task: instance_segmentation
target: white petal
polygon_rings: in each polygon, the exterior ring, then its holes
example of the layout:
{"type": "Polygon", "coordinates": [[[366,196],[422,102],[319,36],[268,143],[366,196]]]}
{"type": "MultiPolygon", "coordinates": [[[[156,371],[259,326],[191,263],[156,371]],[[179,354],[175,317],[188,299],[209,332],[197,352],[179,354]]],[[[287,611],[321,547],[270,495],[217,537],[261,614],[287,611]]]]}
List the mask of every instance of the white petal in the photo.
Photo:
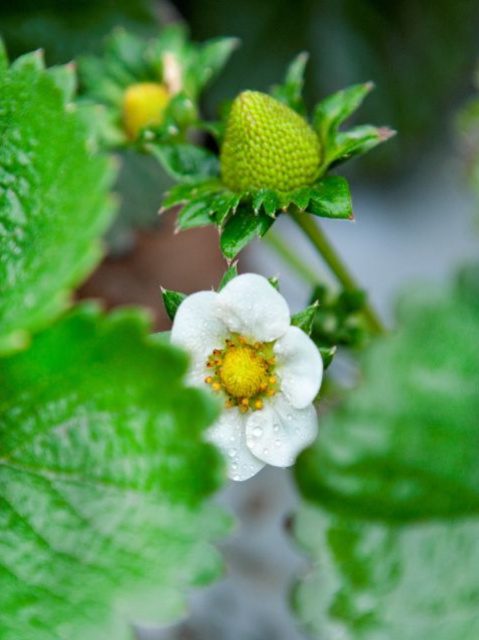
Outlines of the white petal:
{"type": "Polygon", "coordinates": [[[249,416],[246,425],[246,432],[247,444],[250,450],[257,458],[273,466],[286,467],[292,465],[300,452],[315,440],[317,432],[317,417],[315,409],[311,404],[304,408],[300,409],[293,408],[282,394],[278,394],[262,410],[256,411],[249,416]]]}
{"type": "Polygon", "coordinates": [[[256,274],[243,274],[231,280],[218,295],[218,305],[220,316],[231,331],[236,332],[259,341],[271,341],[277,339],[285,333],[290,323],[290,311],[285,300],[265,278],[256,274]]]}
{"type": "Polygon", "coordinates": [[[246,444],[246,435],[245,431],[246,421],[245,415],[240,413],[238,409],[233,408],[231,409],[225,409],[216,423],[207,431],[207,439],[218,447],[225,457],[227,464],[228,475],[231,479],[239,481],[246,480],[260,471],[266,464],[254,456],[250,451],[246,444]]]}
{"type": "Polygon", "coordinates": [[[277,360],[277,373],[280,380],[281,391],[286,397],[293,407],[300,409],[305,407],[313,401],[319,391],[322,379],[323,367],[321,355],[312,340],[298,327],[291,326],[283,337],[275,343],[274,350],[277,360]]]}
{"type": "Polygon", "coordinates": [[[175,316],[171,332],[171,342],[182,347],[190,354],[191,364],[189,375],[189,380],[192,384],[201,385],[206,374],[206,362],[209,356],[215,348],[223,348],[225,339],[229,333],[227,327],[218,316],[217,303],[218,293],[207,291],[201,291],[187,297],[180,305],[175,316]]]}

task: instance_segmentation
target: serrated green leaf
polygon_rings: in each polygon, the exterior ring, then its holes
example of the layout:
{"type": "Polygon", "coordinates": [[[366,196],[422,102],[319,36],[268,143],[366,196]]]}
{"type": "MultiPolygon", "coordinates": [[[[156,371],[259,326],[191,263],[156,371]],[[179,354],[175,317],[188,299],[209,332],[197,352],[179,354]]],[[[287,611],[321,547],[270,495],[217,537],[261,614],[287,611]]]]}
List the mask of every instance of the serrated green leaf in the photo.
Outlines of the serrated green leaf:
{"type": "Polygon", "coordinates": [[[133,309],[104,317],[93,306],[83,306],[35,338],[29,350],[0,361],[0,619],[3,640],[95,640],[131,638],[129,623],[168,621],[182,612],[184,591],[218,576],[222,563],[209,541],[226,532],[226,516],[203,502],[223,478],[217,452],[203,441],[203,431],[217,415],[216,405],[200,391],[183,387],[182,379],[187,365],[185,356],[154,336],[148,338],[145,318],[133,309]]]}
{"type": "Polygon", "coordinates": [[[312,190],[307,212],[322,217],[340,219],[352,219],[353,215],[351,197],[348,183],[346,179],[340,176],[328,176],[315,185],[312,190]]]}
{"type": "Polygon", "coordinates": [[[106,159],[92,154],[88,145],[87,132],[77,113],[65,110],[64,98],[52,77],[28,56],[0,76],[0,132],[2,140],[0,151],[0,352],[25,344],[29,333],[45,325],[64,308],[70,290],[93,268],[100,256],[99,238],[110,222],[113,204],[108,197],[108,190],[114,175],[106,159]]]}
{"type": "Polygon", "coordinates": [[[230,265],[224,274],[221,280],[219,285],[218,290],[219,291],[225,287],[228,283],[238,275],[237,262],[230,265]]]}
{"type": "Polygon", "coordinates": [[[291,318],[291,324],[298,327],[302,330],[308,335],[311,335],[312,330],[315,317],[318,310],[319,303],[316,301],[303,310],[295,314],[291,318]]]}
{"type": "Polygon", "coordinates": [[[309,53],[303,52],[298,55],[288,67],[283,84],[277,86],[273,88],[272,93],[273,97],[283,102],[291,108],[300,113],[304,113],[304,104],[302,96],[304,81],[304,75],[305,67],[309,57],[309,53]]]}
{"type": "Polygon", "coordinates": [[[415,640],[431,638],[435,640],[476,640],[479,634],[479,599],[478,582],[479,552],[479,522],[475,519],[424,522],[401,526],[335,514],[311,505],[303,507],[295,525],[296,536],[313,561],[313,569],[296,590],[294,599],[297,615],[312,637],[323,640],[337,637],[346,640],[415,640]]]}
{"type": "Polygon", "coordinates": [[[162,288],[161,290],[163,302],[167,313],[168,317],[173,321],[176,314],[178,308],[187,296],[185,293],[179,292],[162,288]]]}
{"type": "Polygon", "coordinates": [[[5,44],[2,38],[0,36],[0,73],[4,73],[8,68],[9,61],[6,49],[5,44]]]}
{"type": "Polygon", "coordinates": [[[239,252],[254,238],[258,236],[262,237],[274,222],[272,218],[263,213],[255,214],[247,207],[240,206],[234,215],[228,219],[224,227],[221,235],[220,244],[223,255],[228,259],[234,259],[239,252]]]}
{"type": "Polygon", "coordinates": [[[469,271],[452,289],[442,293],[420,290],[410,292],[401,305],[401,326],[395,335],[374,344],[364,362],[364,381],[339,410],[324,418],[317,444],[300,458],[296,470],[300,488],[311,504],[300,517],[296,532],[302,544],[313,554],[315,571],[299,588],[296,599],[299,616],[319,639],[338,632],[344,640],[412,640],[429,637],[444,640],[475,640],[479,631],[479,541],[479,460],[476,452],[479,439],[479,305],[477,299],[477,281],[469,271]]]}
{"type": "Polygon", "coordinates": [[[35,71],[40,72],[45,70],[45,63],[44,52],[41,48],[24,54],[15,59],[11,64],[10,69],[17,72],[26,71],[35,71]]]}
{"type": "Polygon", "coordinates": [[[316,106],[313,117],[313,125],[322,141],[326,143],[331,132],[333,132],[350,116],[359,108],[365,98],[374,87],[372,83],[368,82],[363,84],[357,84],[337,92],[329,96],[323,100],[316,106]]]}
{"type": "Polygon", "coordinates": [[[171,144],[160,143],[156,144],[147,144],[147,151],[157,158],[167,173],[177,180],[184,182],[195,182],[201,179],[213,178],[219,176],[219,164],[218,157],[213,153],[203,148],[191,144],[183,143],[171,144]]]}
{"type": "Polygon", "coordinates": [[[476,347],[479,342],[479,308],[457,287],[442,296],[418,294],[402,305],[402,325],[396,334],[375,344],[367,353],[364,363],[364,382],[355,394],[351,394],[344,406],[324,421],[317,447],[306,453],[297,469],[301,486],[306,494],[339,506],[349,505],[364,516],[405,519],[409,518],[459,516],[479,511],[479,463],[475,453],[479,439],[479,353],[476,347]]]}
{"type": "Polygon", "coordinates": [[[47,70],[49,74],[53,79],[56,85],[61,92],[65,103],[71,102],[75,96],[77,88],[77,82],[76,69],[74,63],[51,67],[47,70]]]}

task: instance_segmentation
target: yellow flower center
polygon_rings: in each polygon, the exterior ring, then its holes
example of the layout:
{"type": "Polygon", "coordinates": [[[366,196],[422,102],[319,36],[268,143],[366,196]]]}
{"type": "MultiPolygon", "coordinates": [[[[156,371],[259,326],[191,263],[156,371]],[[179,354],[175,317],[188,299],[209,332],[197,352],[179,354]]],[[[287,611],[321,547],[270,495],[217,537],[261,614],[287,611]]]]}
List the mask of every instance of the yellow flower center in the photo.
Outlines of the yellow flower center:
{"type": "Polygon", "coordinates": [[[243,412],[263,409],[263,397],[272,397],[277,391],[277,379],[274,372],[276,362],[273,353],[273,343],[267,343],[253,342],[242,336],[234,334],[226,341],[224,349],[215,349],[206,362],[211,374],[206,377],[205,382],[210,385],[215,392],[222,392],[226,397],[226,408],[237,407],[243,412]]]}
{"type": "Polygon", "coordinates": [[[125,92],[123,98],[123,123],[128,137],[133,140],[137,138],[141,130],[145,127],[151,125],[157,125],[163,123],[164,113],[166,108],[170,100],[170,94],[165,85],[153,82],[144,82],[131,85],[125,92]]]}
{"type": "Polygon", "coordinates": [[[258,394],[261,390],[262,386],[267,384],[268,378],[267,370],[268,366],[264,358],[260,355],[250,346],[240,346],[238,347],[232,347],[225,352],[222,365],[219,368],[219,375],[226,391],[232,396],[236,398],[245,398],[249,399],[258,394]]]}

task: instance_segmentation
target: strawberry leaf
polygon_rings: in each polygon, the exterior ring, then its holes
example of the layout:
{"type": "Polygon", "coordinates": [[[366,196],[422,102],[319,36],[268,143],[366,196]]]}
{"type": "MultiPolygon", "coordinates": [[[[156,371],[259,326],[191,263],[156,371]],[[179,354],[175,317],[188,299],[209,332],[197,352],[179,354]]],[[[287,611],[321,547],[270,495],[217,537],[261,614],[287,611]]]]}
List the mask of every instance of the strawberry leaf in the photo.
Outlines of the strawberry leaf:
{"type": "Polygon", "coordinates": [[[148,336],[148,325],[139,310],[125,310],[104,317],[95,307],[84,305],[36,336],[28,350],[0,360],[0,621],[2,640],[97,640],[130,638],[131,623],[152,624],[169,621],[183,612],[185,591],[216,578],[222,569],[219,556],[208,542],[227,532],[227,519],[219,510],[204,502],[224,478],[218,453],[203,441],[204,430],[217,415],[216,405],[200,391],[182,386],[187,363],[184,355],[155,336],[148,336]]]}
{"type": "Polygon", "coordinates": [[[2,107],[0,111],[0,133],[3,141],[0,150],[0,352],[24,346],[28,341],[30,333],[46,325],[65,307],[71,289],[85,277],[97,263],[101,255],[99,239],[111,220],[112,204],[108,192],[113,176],[111,169],[105,158],[95,155],[89,148],[87,131],[74,109],[65,105],[64,99],[71,94],[71,69],[44,70],[41,56],[35,53],[24,56],[0,73],[0,91],[2,107]]]}

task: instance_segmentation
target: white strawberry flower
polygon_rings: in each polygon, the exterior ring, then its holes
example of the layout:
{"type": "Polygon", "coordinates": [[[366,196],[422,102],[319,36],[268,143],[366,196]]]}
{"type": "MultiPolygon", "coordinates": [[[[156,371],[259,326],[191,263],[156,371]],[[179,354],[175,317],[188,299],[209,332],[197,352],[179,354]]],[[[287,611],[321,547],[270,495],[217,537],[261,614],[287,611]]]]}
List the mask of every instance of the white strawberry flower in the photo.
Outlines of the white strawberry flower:
{"type": "Polygon", "coordinates": [[[222,451],[228,463],[228,474],[234,480],[245,480],[256,474],[267,464],[280,467],[291,466],[300,452],[314,440],[317,433],[317,418],[313,403],[321,384],[323,368],[320,354],[311,339],[299,328],[291,325],[290,312],[286,301],[264,277],[254,274],[244,274],[232,279],[220,292],[206,291],[198,292],[185,299],[177,310],[171,333],[172,342],[182,347],[191,355],[189,381],[193,386],[208,387],[224,399],[224,409],[216,422],[208,431],[208,439],[222,451]]]}

